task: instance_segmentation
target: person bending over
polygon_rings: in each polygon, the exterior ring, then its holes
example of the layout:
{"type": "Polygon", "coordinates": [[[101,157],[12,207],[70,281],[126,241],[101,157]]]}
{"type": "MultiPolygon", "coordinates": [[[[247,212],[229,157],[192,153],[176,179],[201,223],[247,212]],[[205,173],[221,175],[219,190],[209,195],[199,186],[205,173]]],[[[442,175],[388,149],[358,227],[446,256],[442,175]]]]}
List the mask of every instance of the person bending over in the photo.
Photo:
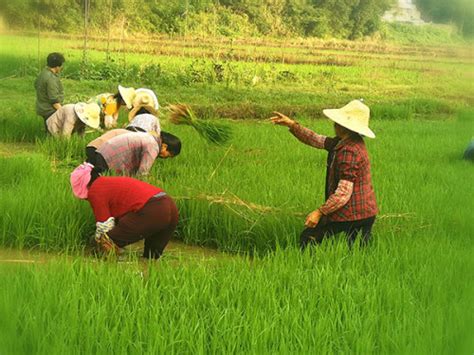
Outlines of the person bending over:
{"type": "Polygon", "coordinates": [[[144,239],[143,257],[157,259],[162,255],[165,248],[172,237],[177,226],[179,217],[178,210],[174,201],[166,192],[159,188],[144,182],[128,177],[105,177],[100,175],[91,164],[85,163],[75,169],[70,176],[70,180],[73,192],[76,197],[88,201],[93,211],[96,222],[95,240],[102,249],[107,252],[112,251],[119,253],[121,248],[138,241],[144,239]]]}

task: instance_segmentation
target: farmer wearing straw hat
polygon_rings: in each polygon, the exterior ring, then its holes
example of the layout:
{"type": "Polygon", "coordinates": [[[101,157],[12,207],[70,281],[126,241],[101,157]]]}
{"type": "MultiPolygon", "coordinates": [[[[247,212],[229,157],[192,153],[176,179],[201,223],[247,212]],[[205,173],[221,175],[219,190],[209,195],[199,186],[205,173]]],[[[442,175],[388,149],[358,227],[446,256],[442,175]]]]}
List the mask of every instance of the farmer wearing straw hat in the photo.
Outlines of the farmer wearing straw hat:
{"type": "Polygon", "coordinates": [[[327,109],[322,111],[334,124],[336,137],[332,138],[318,134],[300,125],[295,121],[277,111],[271,119],[274,124],[285,126],[289,128],[291,133],[302,142],[318,149],[326,149],[329,153],[327,162],[326,185],[326,202],[307,216],[305,223],[306,228],[302,233],[300,239],[300,246],[303,250],[308,244],[319,243],[326,237],[330,237],[342,232],[346,234],[349,245],[352,246],[358,234],[362,233],[361,243],[365,244],[370,240],[372,227],[378,211],[371,179],[370,164],[368,154],[362,137],[376,138],[369,126],[370,109],[359,100],[355,100],[340,109],[327,109]]]}
{"type": "Polygon", "coordinates": [[[93,210],[96,221],[96,227],[95,240],[102,249],[107,252],[120,252],[121,248],[143,239],[145,240],[143,256],[147,258],[158,259],[162,254],[166,246],[173,235],[178,223],[178,210],[172,198],[159,188],[138,180],[128,177],[101,177],[91,164],[84,163],[74,170],[70,176],[70,180],[73,192],[77,198],[88,200],[93,210]]]}
{"type": "MultiPolygon", "coordinates": [[[[119,138],[117,137],[131,132],[142,133],[148,133],[154,136],[160,147],[158,156],[162,158],[174,157],[180,153],[181,147],[181,142],[178,137],[166,132],[161,131],[160,123],[156,115],[159,108],[158,101],[154,92],[148,89],[137,89],[135,97],[133,101],[133,107],[129,115],[130,124],[124,129],[118,129],[110,130],[100,137],[89,143],[86,148],[87,161],[94,165],[98,164],[102,171],[110,168],[103,154],[107,155],[109,160],[114,161],[116,156],[114,149],[107,149],[113,145],[117,151],[124,148],[118,147],[129,146],[129,154],[133,154],[133,151],[141,147],[145,146],[146,151],[156,151],[151,142],[144,142],[144,138],[141,138],[140,143],[135,136],[132,146],[129,138],[119,138]],[[97,150],[107,143],[101,151],[97,150]]],[[[141,170],[141,174],[146,174],[150,168],[137,169],[136,165],[132,163],[132,155],[129,155],[130,160],[127,164],[122,157],[120,164],[115,164],[114,170],[124,172],[128,174],[141,170]]],[[[153,152],[151,156],[156,156],[153,152]]]]}
{"type": "Polygon", "coordinates": [[[130,110],[132,107],[132,103],[135,97],[135,88],[126,88],[120,85],[118,87],[118,92],[115,94],[110,93],[106,93],[100,94],[88,101],[96,103],[100,106],[101,110],[101,122],[103,122],[104,127],[108,129],[116,127],[120,108],[124,106],[130,110]]]}
{"type": "Polygon", "coordinates": [[[100,109],[98,105],[94,103],[85,104],[81,102],[76,104],[69,104],[63,106],[47,119],[46,124],[49,133],[56,136],[70,137],[74,132],[80,135],[84,135],[86,126],[88,126],[94,129],[98,129],[100,124],[100,109]]]}
{"type": "Polygon", "coordinates": [[[136,90],[136,94],[132,104],[133,107],[129,114],[129,123],[126,128],[131,131],[149,132],[153,131],[159,135],[161,131],[160,123],[157,117],[159,108],[158,100],[154,92],[149,89],[140,88],[136,90]]]}

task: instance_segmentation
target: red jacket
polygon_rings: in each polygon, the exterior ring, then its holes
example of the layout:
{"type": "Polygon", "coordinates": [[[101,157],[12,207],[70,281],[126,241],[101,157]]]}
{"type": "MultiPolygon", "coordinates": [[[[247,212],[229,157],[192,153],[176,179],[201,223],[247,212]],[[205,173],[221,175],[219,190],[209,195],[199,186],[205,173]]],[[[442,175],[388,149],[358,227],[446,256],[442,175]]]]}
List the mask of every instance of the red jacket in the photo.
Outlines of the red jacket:
{"type": "Polygon", "coordinates": [[[128,177],[98,177],[92,184],[89,189],[88,196],[88,200],[93,210],[97,222],[105,222],[109,217],[119,218],[129,212],[136,212],[142,208],[151,197],[163,191],[159,188],[139,180],[128,177]]]}

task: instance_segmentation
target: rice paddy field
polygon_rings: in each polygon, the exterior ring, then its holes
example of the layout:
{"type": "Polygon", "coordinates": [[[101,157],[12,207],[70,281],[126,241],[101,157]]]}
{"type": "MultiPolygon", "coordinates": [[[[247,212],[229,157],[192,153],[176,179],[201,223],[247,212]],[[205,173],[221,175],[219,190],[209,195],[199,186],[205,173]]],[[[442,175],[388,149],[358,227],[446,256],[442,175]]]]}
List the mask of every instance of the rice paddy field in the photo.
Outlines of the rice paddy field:
{"type": "Polygon", "coordinates": [[[247,40],[187,38],[152,38],[110,42],[93,37],[88,46],[85,63],[81,39],[51,34],[38,38],[17,34],[3,34],[0,43],[0,354],[113,353],[300,353],[467,354],[473,352],[473,251],[474,165],[461,157],[474,132],[474,100],[472,47],[467,45],[413,46],[374,42],[247,40]],[[95,227],[88,203],[74,199],[69,187],[69,172],[85,159],[84,146],[99,133],[89,133],[83,138],[53,139],[44,135],[42,119],[35,115],[33,81],[47,53],[60,50],[67,58],[63,78],[67,102],[78,102],[102,92],[114,92],[118,84],[154,89],[160,101],[162,127],[183,139],[183,151],[177,158],[156,161],[147,181],[165,189],[178,203],[180,218],[176,240],[159,262],[144,262],[132,251],[122,260],[99,259],[90,254],[90,239],[95,227]],[[326,154],[299,143],[285,128],[274,126],[267,119],[275,109],[290,115],[317,132],[332,136],[332,124],[322,117],[322,109],[341,106],[355,98],[363,98],[372,111],[371,126],[378,138],[367,141],[379,210],[371,246],[349,250],[342,236],[301,254],[297,246],[306,214],[323,204],[326,154]],[[165,106],[175,103],[189,103],[199,117],[223,122],[232,128],[232,139],[224,146],[209,145],[192,128],[170,124],[165,106]]]}

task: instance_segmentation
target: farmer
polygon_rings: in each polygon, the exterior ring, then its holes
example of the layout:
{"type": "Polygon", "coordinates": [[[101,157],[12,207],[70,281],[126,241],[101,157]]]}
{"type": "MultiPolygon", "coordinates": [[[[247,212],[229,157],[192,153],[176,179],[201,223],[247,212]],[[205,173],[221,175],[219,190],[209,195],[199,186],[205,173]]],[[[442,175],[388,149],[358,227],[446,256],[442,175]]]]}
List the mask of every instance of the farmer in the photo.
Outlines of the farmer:
{"type": "Polygon", "coordinates": [[[39,116],[43,117],[46,131],[47,131],[46,120],[54,113],[61,108],[64,98],[64,93],[62,84],[59,75],[62,70],[65,59],[63,55],[59,53],[50,53],[47,58],[47,67],[43,69],[35,81],[36,97],[36,111],[39,116]]]}
{"type": "Polygon", "coordinates": [[[166,246],[173,235],[178,223],[178,210],[173,200],[161,189],[141,181],[128,177],[101,177],[91,164],[84,163],[73,171],[70,178],[73,193],[77,198],[88,200],[94,212],[96,223],[95,241],[106,251],[119,251],[119,249],[143,239],[145,239],[143,257],[158,259],[162,254],[166,246]]]}
{"type": "Polygon", "coordinates": [[[107,93],[99,94],[88,102],[93,102],[98,104],[101,109],[101,122],[103,122],[103,126],[108,129],[116,127],[119,116],[119,112],[120,108],[126,106],[130,111],[135,95],[135,88],[126,88],[119,85],[117,94],[107,93]]]}
{"type": "Polygon", "coordinates": [[[358,100],[354,100],[340,109],[330,109],[322,111],[334,124],[336,137],[332,138],[318,134],[300,125],[295,121],[277,111],[271,119],[274,124],[285,126],[289,128],[291,133],[302,142],[318,149],[324,149],[328,151],[326,182],[326,202],[307,216],[305,223],[306,228],[302,233],[300,239],[300,246],[303,250],[310,243],[321,243],[324,238],[333,236],[341,232],[345,232],[350,247],[354,242],[358,233],[362,232],[362,244],[364,245],[370,240],[372,227],[378,211],[371,179],[369,157],[362,137],[375,138],[375,134],[368,127],[370,112],[368,107],[358,100]]]}
{"type": "Polygon", "coordinates": [[[159,106],[157,98],[154,92],[148,89],[141,88],[136,90],[136,94],[132,105],[133,107],[129,114],[129,123],[126,128],[132,131],[149,132],[153,131],[160,135],[161,130],[160,123],[157,117],[159,106]]]}
{"type": "Polygon", "coordinates": [[[100,109],[98,105],[93,103],[88,104],[84,103],[79,103],[75,104],[68,104],[61,107],[46,120],[47,131],[54,136],[70,137],[74,133],[84,136],[86,125],[94,129],[98,129],[100,124],[100,109]]]}
{"type": "Polygon", "coordinates": [[[113,130],[106,133],[106,135],[117,135],[110,139],[106,136],[93,141],[89,144],[88,161],[95,166],[98,172],[109,170],[115,171],[116,173],[130,175],[134,174],[147,176],[157,156],[163,159],[172,158],[178,155],[181,149],[181,141],[172,134],[164,132],[159,136],[153,132],[149,133],[143,132],[133,132],[120,130],[113,130]],[[96,148],[95,154],[91,153],[93,148],[96,148]]]}

